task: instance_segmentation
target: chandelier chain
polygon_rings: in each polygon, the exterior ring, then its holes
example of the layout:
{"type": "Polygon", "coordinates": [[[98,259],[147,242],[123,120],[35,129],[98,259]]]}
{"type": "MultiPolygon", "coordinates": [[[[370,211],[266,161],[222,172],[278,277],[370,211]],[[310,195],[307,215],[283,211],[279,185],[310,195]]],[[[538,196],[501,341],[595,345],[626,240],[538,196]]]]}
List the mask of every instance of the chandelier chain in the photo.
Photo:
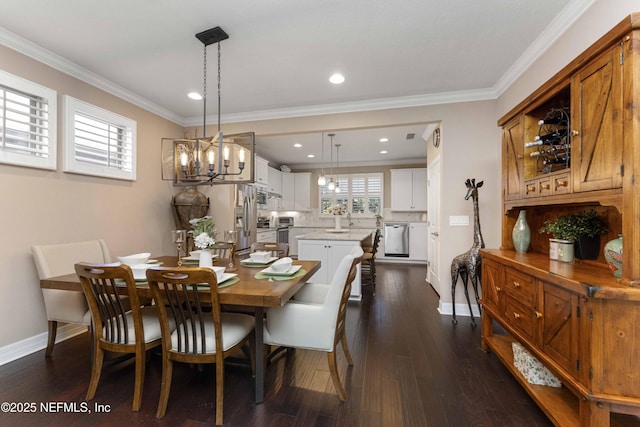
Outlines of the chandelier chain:
{"type": "Polygon", "coordinates": [[[206,138],[206,111],[207,89],[207,47],[205,43],[204,47],[203,62],[203,136],[201,137],[206,138]]]}
{"type": "Polygon", "coordinates": [[[221,42],[217,42],[218,50],[217,56],[218,64],[217,74],[218,73],[217,77],[218,103],[218,133],[220,132],[221,114],[221,42]]]}

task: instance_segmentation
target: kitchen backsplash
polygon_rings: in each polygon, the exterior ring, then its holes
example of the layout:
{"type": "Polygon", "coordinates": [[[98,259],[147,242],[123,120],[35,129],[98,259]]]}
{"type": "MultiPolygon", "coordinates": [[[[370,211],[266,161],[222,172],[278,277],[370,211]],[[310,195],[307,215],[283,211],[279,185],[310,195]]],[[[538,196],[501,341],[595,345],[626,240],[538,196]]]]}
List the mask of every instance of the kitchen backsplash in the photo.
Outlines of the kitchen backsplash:
{"type": "MultiPolygon", "coordinates": [[[[320,216],[317,211],[311,212],[289,212],[275,213],[271,211],[263,210],[259,210],[259,216],[294,216],[294,226],[319,227],[323,227],[330,228],[334,226],[335,222],[334,217],[330,216],[320,216]]],[[[416,213],[410,212],[393,212],[389,209],[385,209],[381,223],[395,221],[417,222],[426,221],[428,214],[421,212],[416,213]]],[[[352,227],[363,228],[376,228],[376,218],[361,218],[353,217],[351,221],[353,223],[352,227]]],[[[342,225],[345,229],[349,227],[349,221],[346,215],[342,215],[342,225]]]]}

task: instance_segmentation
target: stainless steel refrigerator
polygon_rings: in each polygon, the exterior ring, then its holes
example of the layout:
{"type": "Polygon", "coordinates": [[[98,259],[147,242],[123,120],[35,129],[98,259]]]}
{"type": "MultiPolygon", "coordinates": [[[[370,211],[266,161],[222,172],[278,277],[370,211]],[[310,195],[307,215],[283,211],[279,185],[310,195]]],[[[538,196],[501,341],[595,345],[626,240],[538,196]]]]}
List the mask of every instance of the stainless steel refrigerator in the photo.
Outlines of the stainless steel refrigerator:
{"type": "Polygon", "coordinates": [[[237,249],[240,255],[249,252],[252,243],[256,242],[257,230],[257,209],[256,190],[254,185],[236,185],[235,218],[234,222],[237,233],[237,249]]]}

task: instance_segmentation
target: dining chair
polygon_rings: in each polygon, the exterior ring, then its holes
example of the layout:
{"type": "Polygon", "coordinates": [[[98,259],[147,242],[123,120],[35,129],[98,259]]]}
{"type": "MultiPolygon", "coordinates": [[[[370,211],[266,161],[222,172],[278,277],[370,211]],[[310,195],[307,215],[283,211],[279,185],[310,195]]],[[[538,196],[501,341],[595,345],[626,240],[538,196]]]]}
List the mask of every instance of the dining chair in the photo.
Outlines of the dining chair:
{"type": "Polygon", "coordinates": [[[262,251],[266,251],[271,252],[272,256],[276,256],[280,258],[289,256],[289,246],[287,243],[271,242],[254,242],[251,246],[251,252],[262,251]]]}
{"type": "Polygon", "coordinates": [[[248,341],[253,354],[255,318],[245,314],[221,312],[219,301],[216,275],[210,268],[178,268],[154,267],[145,272],[155,301],[159,308],[160,320],[163,340],[162,349],[163,361],[161,387],[161,392],[156,417],[160,419],[165,416],[171,386],[173,363],[178,362],[196,364],[216,363],[216,425],[223,425],[224,371],[224,360],[248,341]],[[177,325],[175,331],[171,330],[171,321],[177,325]],[[208,292],[198,292],[204,290],[208,292]]]}
{"type": "Polygon", "coordinates": [[[219,259],[226,259],[230,260],[233,257],[235,249],[235,244],[233,243],[217,242],[213,247],[208,249],[213,255],[217,255],[219,259]]]}
{"type": "Polygon", "coordinates": [[[283,307],[267,309],[264,327],[264,344],[269,345],[309,349],[327,352],[329,368],[333,383],[339,397],[342,401],[346,401],[346,393],[339,377],[336,358],[337,344],[341,343],[349,366],[354,364],[349,351],[345,334],[345,326],[347,305],[351,290],[351,284],[357,273],[357,266],[363,255],[363,249],[359,246],[354,246],[351,252],[343,258],[336,271],[330,284],[306,284],[302,289],[307,288],[311,291],[297,293],[296,298],[286,303],[283,307]]]}
{"type": "Polygon", "coordinates": [[[87,402],[94,398],[101,374],[105,351],[117,353],[129,353],[135,355],[135,377],[132,410],[137,412],[141,405],[145,373],[146,351],[161,344],[161,334],[157,307],[153,306],[140,307],[141,305],[132,271],[129,266],[120,263],[108,264],[97,264],[80,262],[75,264],[75,270],[90,308],[93,324],[93,356],[91,377],[86,397],[87,402]],[[123,302],[119,289],[125,287],[127,300],[123,302]]]}
{"type": "MultiPolygon", "coordinates": [[[[112,259],[105,240],[100,239],[87,241],[45,245],[33,245],[32,254],[40,280],[47,278],[74,273],[74,263],[81,261],[99,263],[111,263],[112,259]]],[[[48,341],[44,357],[51,357],[56,339],[58,322],[84,325],[89,327],[91,323],[91,314],[86,299],[82,292],[78,291],[47,289],[41,289],[43,297],[48,324],[48,341]]]]}
{"type": "Polygon", "coordinates": [[[376,270],[375,259],[378,249],[381,237],[381,231],[378,227],[375,232],[374,236],[372,240],[372,245],[369,247],[363,247],[364,253],[362,260],[361,271],[363,275],[368,277],[369,282],[372,286],[372,291],[375,296],[376,282],[376,270]]]}

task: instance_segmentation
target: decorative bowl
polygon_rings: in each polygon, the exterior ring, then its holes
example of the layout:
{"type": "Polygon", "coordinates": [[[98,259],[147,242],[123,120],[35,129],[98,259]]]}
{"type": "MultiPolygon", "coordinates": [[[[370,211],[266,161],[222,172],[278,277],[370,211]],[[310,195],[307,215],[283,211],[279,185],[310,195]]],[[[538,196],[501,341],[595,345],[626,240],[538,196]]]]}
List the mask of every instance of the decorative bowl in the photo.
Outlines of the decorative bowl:
{"type": "Polygon", "coordinates": [[[271,269],[275,272],[280,273],[288,271],[291,267],[292,263],[292,258],[288,257],[284,257],[276,261],[272,264],[271,265],[271,269]]]}
{"type": "Polygon", "coordinates": [[[147,262],[150,257],[151,253],[140,253],[136,254],[126,256],[117,257],[120,262],[127,265],[132,266],[139,264],[143,264],[147,262]]]}
{"type": "Polygon", "coordinates": [[[136,280],[145,279],[146,277],[146,270],[156,265],[152,264],[140,263],[142,264],[135,264],[130,266],[131,269],[136,280]]]}
{"type": "Polygon", "coordinates": [[[257,251],[249,254],[252,261],[257,262],[267,262],[270,258],[271,257],[271,253],[267,251],[257,251]]]}

